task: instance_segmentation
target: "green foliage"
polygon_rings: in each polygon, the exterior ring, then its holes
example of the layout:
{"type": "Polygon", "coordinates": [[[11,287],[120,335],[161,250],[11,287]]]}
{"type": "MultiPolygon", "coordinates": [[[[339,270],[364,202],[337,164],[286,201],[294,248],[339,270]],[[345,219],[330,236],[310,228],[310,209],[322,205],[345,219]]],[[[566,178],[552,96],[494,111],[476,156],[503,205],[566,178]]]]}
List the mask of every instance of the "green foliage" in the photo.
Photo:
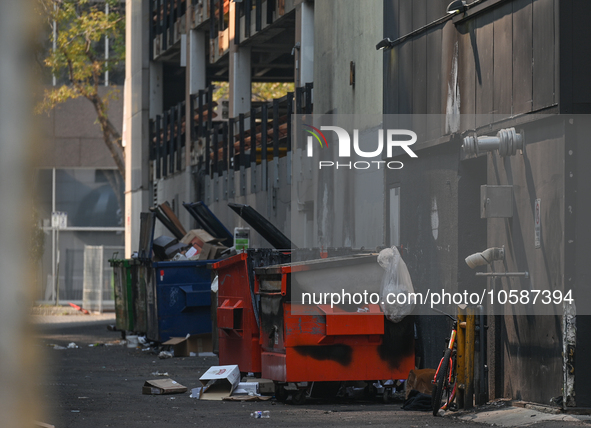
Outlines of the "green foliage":
{"type": "Polygon", "coordinates": [[[70,99],[85,97],[92,103],[97,114],[97,121],[103,134],[103,138],[123,178],[125,173],[124,151],[119,133],[109,119],[107,112],[109,100],[115,98],[119,91],[115,86],[111,86],[108,91],[99,93],[99,88],[104,81],[105,72],[115,69],[125,62],[125,20],[120,0],[91,1],[87,0],[37,0],[37,11],[43,18],[49,31],[52,46],[45,50],[42,65],[55,77],[65,76],[67,83],[45,89],[42,100],[36,107],[36,113],[48,112],[60,104],[70,99]],[[105,41],[108,37],[109,44],[109,58],[105,56],[105,41]],[[106,14],[106,4],[110,8],[106,14]]]}
{"type": "MultiPolygon", "coordinates": [[[[285,96],[289,92],[294,92],[294,83],[274,82],[253,82],[251,86],[251,101],[268,101],[285,96]]],[[[218,100],[223,98],[227,98],[229,93],[229,86],[228,82],[214,82],[216,89],[213,96],[214,100],[218,100]]]]}
{"type": "MultiPolygon", "coordinates": [[[[121,64],[125,58],[125,24],[119,1],[112,0],[96,3],[85,0],[38,0],[38,9],[51,31],[50,37],[56,48],[48,51],[44,59],[44,65],[56,76],[67,76],[68,84],[46,89],[44,99],[37,107],[38,112],[51,110],[57,105],[71,98],[82,96],[89,98],[98,96],[98,88],[106,71],[111,71],[121,64]],[[109,39],[109,59],[105,59],[104,44],[105,37],[109,39]],[[109,14],[105,9],[105,3],[109,5],[109,14]]],[[[110,96],[117,88],[112,88],[110,96]]]]}

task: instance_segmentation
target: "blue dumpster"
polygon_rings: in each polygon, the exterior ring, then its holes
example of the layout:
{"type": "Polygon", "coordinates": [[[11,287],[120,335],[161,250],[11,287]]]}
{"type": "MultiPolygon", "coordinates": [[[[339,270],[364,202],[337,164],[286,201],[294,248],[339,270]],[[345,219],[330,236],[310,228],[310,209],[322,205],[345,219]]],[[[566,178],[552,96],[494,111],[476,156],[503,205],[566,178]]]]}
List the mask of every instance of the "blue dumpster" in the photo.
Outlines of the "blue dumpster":
{"type": "Polygon", "coordinates": [[[153,268],[152,281],[147,284],[147,298],[148,320],[147,336],[149,340],[160,342],[168,341],[172,337],[184,337],[188,334],[195,334],[212,333],[212,323],[210,313],[212,272],[208,269],[207,265],[218,260],[198,260],[196,261],[174,261],[156,262],[152,264],[153,268]]]}

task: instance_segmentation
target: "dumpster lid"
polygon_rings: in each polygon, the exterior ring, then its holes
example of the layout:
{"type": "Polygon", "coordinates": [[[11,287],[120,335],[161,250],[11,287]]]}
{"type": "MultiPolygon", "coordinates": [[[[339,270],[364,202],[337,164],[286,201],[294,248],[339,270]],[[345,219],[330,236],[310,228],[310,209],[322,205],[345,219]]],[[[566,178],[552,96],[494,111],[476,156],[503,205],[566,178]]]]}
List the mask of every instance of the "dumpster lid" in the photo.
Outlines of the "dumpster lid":
{"type": "Polygon", "coordinates": [[[183,205],[191,215],[197,222],[199,227],[203,229],[216,238],[223,240],[222,242],[227,246],[231,246],[233,243],[233,237],[231,233],[211,211],[203,201],[188,203],[183,203],[183,205]]]}
{"type": "Polygon", "coordinates": [[[238,214],[242,218],[266,240],[276,249],[293,249],[298,248],[288,238],[271,223],[253,208],[248,205],[232,203],[228,203],[228,206],[238,214]]]}
{"type": "Polygon", "coordinates": [[[151,252],[153,244],[154,237],[155,219],[155,214],[152,212],[141,212],[140,215],[140,235],[138,251],[138,259],[142,261],[146,261],[151,259],[151,252]]]}

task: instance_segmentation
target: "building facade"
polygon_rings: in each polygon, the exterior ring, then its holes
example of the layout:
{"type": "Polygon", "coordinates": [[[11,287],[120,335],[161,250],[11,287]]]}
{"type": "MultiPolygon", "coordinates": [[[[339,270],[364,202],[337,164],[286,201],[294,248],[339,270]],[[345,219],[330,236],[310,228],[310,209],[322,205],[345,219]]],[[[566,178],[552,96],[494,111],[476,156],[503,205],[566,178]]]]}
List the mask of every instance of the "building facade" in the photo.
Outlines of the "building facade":
{"type": "MultiPolygon", "coordinates": [[[[301,247],[366,247],[400,245],[417,291],[439,287],[451,291],[482,289],[543,289],[583,292],[588,276],[580,267],[588,252],[583,245],[589,232],[579,214],[589,204],[583,195],[588,172],[583,163],[588,154],[580,136],[585,134],[587,113],[591,90],[585,78],[589,66],[583,18],[590,7],[581,1],[551,0],[482,0],[469,5],[463,10],[449,15],[445,0],[344,0],[127,1],[127,52],[124,136],[127,145],[126,210],[126,256],[138,248],[140,212],[168,200],[186,228],[194,225],[181,203],[203,200],[230,230],[243,223],[226,205],[230,202],[250,204],[301,247]],[[350,115],[358,132],[373,135],[385,122],[420,130],[413,159],[400,155],[405,168],[394,170],[381,169],[344,177],[335,170],[320,171],[311,166],[328,151],[310,160],[299,140],[301,117],[350,115]],[[493,246],[505,246],[504,272],[528,273],[528,277],[477,277],[463,260],[468,256],[493,246]],[[493,136],[512,127],[523,137],[523,146],[509,155],[496,150],[475,154],[463,148],[465,137],[493,136]],[[509,187],[512,216],[481,216],[481,186],[509,187]],[[295,90],[280,98],[258,102],[251,101],[252,82],[293,82],[295,90]],[[229,81],[227,115],[213,96],[215,82],[229,81]],[[383,53],[376,51],[376,44],[387,36],[390,40],[383,53]]],[[[573,330],[574,308],[565,306],[558,314],[526,316],[508,312],[486,317],[486,343],[478,344],[477,399],[505,397],[543,403],[562,395],[565,404],[584,406],[591,400],[586,379],[590,372],[582,365],[587,351],[587,317],[576,315],[576,337],[573,330]]],[[[418,366],[433,367],[439,361],[449,327],[437,315],[416,317],[418,366]]],[[[250,240],[255,248],[269,245],[255,233],[250,240]]]]}

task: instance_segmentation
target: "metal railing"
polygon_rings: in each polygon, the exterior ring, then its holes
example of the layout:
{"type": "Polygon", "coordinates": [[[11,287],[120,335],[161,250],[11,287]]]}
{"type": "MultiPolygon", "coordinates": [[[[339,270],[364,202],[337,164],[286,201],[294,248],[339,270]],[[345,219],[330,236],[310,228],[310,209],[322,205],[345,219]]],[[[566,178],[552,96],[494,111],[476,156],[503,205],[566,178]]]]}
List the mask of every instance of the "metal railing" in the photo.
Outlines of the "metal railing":
{"type": "MultiPolygon", "coordinates": [[[[199,167],[210,179],[230,171],[237,171],[262,164],[263,184],[268,176],[267,163],[285,156],[292,151],[292,119],[294,114],[312,114],[313,110],[312,96],[313,84],[308,82],[304,87],[300,87],[280,98],[256,104],[248,112],[226,120],[217,117],[214,108],[218,105],[213,99],[214,86],[211,86],[191,96],[188,116],[192,147],[203,146],[203,151],[197,163],[199,167]]],[[[185,145],[186,104],[182,102],[150,121],[150,159],[153,163],[155,178],[160,179],[183,169],[183,149],[185,145]]]]}
{"type": "Polygon", "coordinates": [[[157,115],[155,120],[150,120],[150,161],[153,162],[155,177],[159,179],[175,173],[183,169],[183,149],[185,146],[185,127],[186,113],[185,102],[182,102],[166,111],[161,115],[157,115]]]}
{"type": "Polygon", "coordinates": [[[149,0],[151,21],[150,30],[150,58],[152,59],[165,51],[172,46],[180,35],[181,19],[185,14],[187,10],[187,0],[149,0]],[[177,27],[175,37],[175,24],[177,27]]]}

